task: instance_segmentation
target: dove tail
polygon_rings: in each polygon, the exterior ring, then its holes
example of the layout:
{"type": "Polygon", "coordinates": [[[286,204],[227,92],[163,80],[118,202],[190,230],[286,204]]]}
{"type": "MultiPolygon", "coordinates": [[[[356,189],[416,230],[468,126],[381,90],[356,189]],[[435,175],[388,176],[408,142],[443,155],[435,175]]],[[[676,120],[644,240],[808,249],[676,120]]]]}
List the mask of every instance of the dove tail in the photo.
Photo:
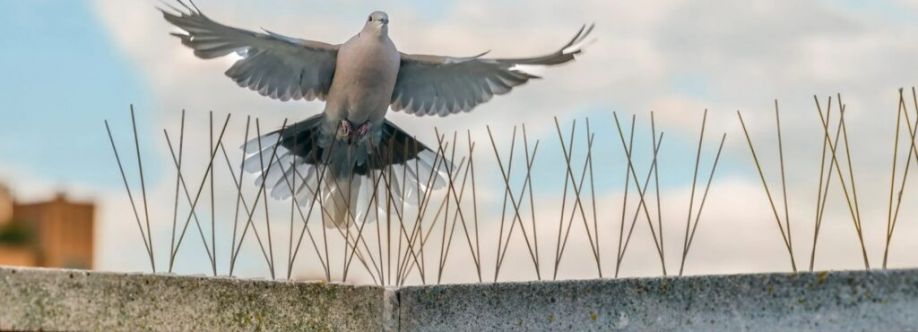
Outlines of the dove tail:
{"type": "Polygon", "coordinates": [[[447,168],[452,166],[450,162],[390,122],[384,121],[378,138],[351,143],[334,139],[334,126],[328,126],[323,113],[287,127],[251,140],[242,147],[246,155],[243,165],[244,171],[257,175],[256,185],[263,185],[273,199],[282,200],[293,198],[302,206],[314,204],[315,210],[323,210],[324,226],[331,228],[344,228],[373,221],[387,213],[402,215],[402,208],[407,205],[418,205],[429,190],[443,188],[447,182],[447,168]]]}

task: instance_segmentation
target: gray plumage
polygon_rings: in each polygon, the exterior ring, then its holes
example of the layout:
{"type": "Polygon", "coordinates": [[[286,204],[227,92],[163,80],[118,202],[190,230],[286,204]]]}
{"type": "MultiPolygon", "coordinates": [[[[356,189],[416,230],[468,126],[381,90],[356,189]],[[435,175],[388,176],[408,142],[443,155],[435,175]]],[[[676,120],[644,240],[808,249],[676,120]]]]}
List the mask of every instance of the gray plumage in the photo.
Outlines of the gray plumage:
{"type": "Polygon", "coordinates": [[[225,73],[238,84],[271,98],[283,101],[304,99],[325,101],[324,113],[248,142],[244,148],[249,157],[244,164],[246,171],[259,174],[258,184],[264,183],[274,198],[283,199],[296,196],[301,204],[307,204],[314,193],[319,193],[329,212],[323,216],[327,226],[345,227],[361,221],[374,192],[384,201],[389,193],[379,193],[385,186],[373,185],[373,175],[391,166],[409,175],[396,178],[393,185],[416,189],[406,191],[405,197],[393,197],[399,203],[413,203],[428,190],[442,187],[446,180],[446,170],[450,163],[384,118],[388,109],[418,115],[446,115],[467,111],[532,79],[539,77],[519,69],[520,65],[551,66],[573,61],[593,26],[584,26],[570,41],[557,51],[543,56],[523,58],[484,58],[485,53],[470,57],[452,57],[400,53],[388,35],[389,18],[385,12],[377,11],[370,14],[362,30],[343,44],[336,45],[284,36],[270,31],[256,32],[225,26],[210,19],[193,4],[187,5],[179,0],[180,7],[162,11],[165,19],[184,32],[174,34],[200,58],[209,59],[225,56],[235,52],[241,56],[225,73]]]}

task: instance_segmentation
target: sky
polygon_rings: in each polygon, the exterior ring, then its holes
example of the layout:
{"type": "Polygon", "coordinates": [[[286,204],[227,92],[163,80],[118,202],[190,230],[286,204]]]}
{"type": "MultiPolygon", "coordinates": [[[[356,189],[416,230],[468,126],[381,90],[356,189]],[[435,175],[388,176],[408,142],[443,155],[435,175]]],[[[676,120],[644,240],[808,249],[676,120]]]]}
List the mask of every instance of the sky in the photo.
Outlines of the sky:
{"type": "MultiPolygon", "coordinates": [[[[595,132],[596,193],[605,260],[614,260],[626,162],[611,115],[638,119],[636,166],[642,174],[650,163],[650,113],[665,136],[660,154],[662,214],[668,238],[667,268],[677,269],[701,116],[709,109],[704,165],[709,165],[721,133],[728,136],[687,270],[689,274],[789,271],[788,258],[735,113],[741,110],[773,191],[780,187],[773,102],[780,101],[791,221],[798,265],[806,265],[811,250],[822,131],[812,98],[843,94],[870,264],[877,267],[883,255],[898,88],[915,85],[913,59],[918,58],[918,3],[913,0],[871,1],[593,1],[382,1],[198,0],[198,7],[220,23],[253,30],[263,28],[297,37],[340,44],[360,29],[367,13],[379,9],[390,14],[390,37],[403,52],[467,56],[491,49],[491,56],[526,56],[552,51],[570,38],[581,24],[595,22],[594,41],[575,63],[542,71],[539,79],[466,113],[443,118],[419,118],[391,111],[389,119],[429,144],[436,142],[433,126],[446,133],[471,131],[482,166],[481,184],[485,234],[493,241],[502,186],[485,127],[490,125],[503,152],[508,151],[513,125],[526,124],[531,140],[540,140],[534,186],[543,245],[553,244],[565,172],[553,120],[557,116],[565,130],[576,119],[580,130],[588,117],[595,132]]],[[[187,109],[190,183],[196,186],[206,160],[208,111],[214,111],[217,124],[232,113],[227,148],[242,141],[245,115],[259,116],[265,131],[279,126],[283,119],[300,120],[321,111],[322,103],[272,101],[237,86],[223,75],[233,59],[200,61],[168,34],[175,31],[155,9],[159,2],[142,0],[28,1],[0,0],[0,70],[8,76],[0,84],[0,176],[23,200],[40,199],[58,191],[99,203],[96,256],[99,270],[149,271],[145,253],[102,122],[109,119],[121,154],[133,156],[129,107],[136,109],[147,184],[150,193],[158,261],[167,259],[175,176],[161,130],[176,134],[181,111],[187,109]]],[[[816,269],[863,269],[859,246],[837,179],[833,179],[816,269]]],[[[918,247],[910,238],[918,231],[914,198],[906,195],[889,266],[918,266],[918,257],[910,256],[918,247]]],[[[652,242],[641,219],[624,269],[627,276],[653,276],[661,273],[652,242]]],[[[595,270],[581,225],[575,224],[563,278],[594,277],[595,270]]],[[[180,273],[209,273],[209,267],[196,237],[176,263],[180,273]]],[[[509,252],[506,279],[531,279],[524,244],[515,238],[509,252]]],[[[240,269],[244,275],[263,276],[265,271],[256,245],[247,243],[240,269]]],[[[230,236],[230,213],[216,214],[221,239],[230,236]]],[[[296,270],[303,276],[315,275],[315,258],[304,258],[296,270]]],[[[447,280],[468,281],[468,269],[455,268],[447,280]]],[[[457,253],[451,266],[468,267],[470,258],[457,253]]],[[[584,159],[583,137],[579,135],[575,163],[584,159]]],[[[236,194],[231,190],[215,194],[232,201],[236,194]]],[[[276,236],[287,236],[280,226],[276,236]]]]}

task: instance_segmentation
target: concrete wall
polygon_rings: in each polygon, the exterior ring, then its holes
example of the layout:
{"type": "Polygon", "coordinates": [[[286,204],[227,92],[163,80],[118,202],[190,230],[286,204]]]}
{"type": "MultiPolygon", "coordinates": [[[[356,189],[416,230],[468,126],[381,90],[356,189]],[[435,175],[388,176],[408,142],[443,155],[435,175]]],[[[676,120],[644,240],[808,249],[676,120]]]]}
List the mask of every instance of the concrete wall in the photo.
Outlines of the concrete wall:
{"type": "Polygon", "coordinates": [[[279,330],[284,331],[376,331],[388,329],[384,324],[394,321],[386,316],[392,312],[385,289],[369,286],[352,286],[321,283],[303,283],[243,280],[224,278],[184,277],[156,275],[100,273],[64,270],[0,268],[0,330],[139,331],[143,330],[194,331],[279,330]]]}
{"type": "Polygon", "coordinates": [[[632,331],[918,331],[918,270],[900,270],[896,271],[744,275],[661,279],[630,279],[417,287],[402,288],[398,291],[400,326],[405,331],[443,331],[454,330],[479,331],[501,330],[632,331]]]}
{"type": "Polygon", "coordinates": [[[918,270],[747,275],[658,279],[633,279],[406,287],[398,289],[318,283],[300,283],[219,278],[85,272],[61,270],[0,268],[0,330],[233,330],[454,331],[529,330],[682,331],[918,331],[918,270]]]}

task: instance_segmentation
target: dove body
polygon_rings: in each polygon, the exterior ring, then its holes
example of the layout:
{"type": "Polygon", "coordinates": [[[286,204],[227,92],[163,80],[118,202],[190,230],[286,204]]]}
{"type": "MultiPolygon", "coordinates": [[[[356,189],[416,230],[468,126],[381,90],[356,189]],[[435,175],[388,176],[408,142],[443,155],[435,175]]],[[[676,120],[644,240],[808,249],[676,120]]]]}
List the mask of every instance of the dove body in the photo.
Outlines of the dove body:
{"type": "Polygon", "coordinates": [[[224,73],[240,86],[281,101],[318,99],[326,102],[324,112],[247,142],[243,147],[246,157],[242,169],[257,176],[256,185],[264,185],[274,199],[293,199],[305,206],[315,197],[321,197],[324,224],[329,227],[347,228],[390,213],[386,206],[397,208],[420,202],[427,191],[445,187],[452,163],[385,118],[388,109],[421,116],[433,115],[444,116],[468,111],[498,95],[506,94],[516,87],[539,77],[521,70],[521,66],[552,66],[575,60],[593,27],[584,25],[571,40],[555,52],[539,56],[518,58],[485,58],[483,53],[470,58],[400,53],[388,35],[389,16],[379,10],[370,14],[360,32],[341,45],[290,37],[269,31],[257,32],[231,27],[211,20],[192,3],[176,0],[179,7],[166,4],[172,10],[161,10],[165,19],[184,32],[172,34],[202,59],[214,59],[234,53],[243,56],[224,73]],[[375,204],[377,211],[372,210],[371,200],[377,199],[389,203],[375,204]],[[385,184],[373,181],[388,173],[385,184]]]}
{"type": "Polygon", "coordinates": [[[383,12],[374,12],[369,17],[363,29],[340,47],[337,58],[336,69],[328,95],[324,112],[329,126],[338,126],[337,135],[340,139],[359,141],[367,136],[378,133],[390,103],[397,77],[401,58],[397,48],[388,36],[387,17],[383,12]]]}

